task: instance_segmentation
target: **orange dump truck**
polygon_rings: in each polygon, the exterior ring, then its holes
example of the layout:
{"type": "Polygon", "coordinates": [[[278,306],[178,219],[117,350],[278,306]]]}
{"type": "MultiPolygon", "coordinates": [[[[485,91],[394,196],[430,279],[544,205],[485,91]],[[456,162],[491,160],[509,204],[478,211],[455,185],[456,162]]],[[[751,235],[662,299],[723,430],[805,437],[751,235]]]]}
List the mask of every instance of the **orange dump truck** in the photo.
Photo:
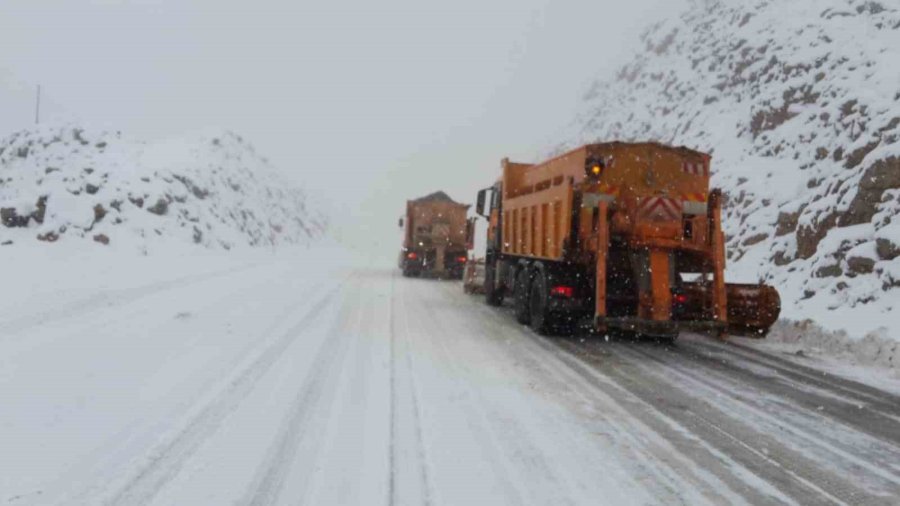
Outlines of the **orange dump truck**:
{"type": "Polygon", "coordinates": [[[403,244],[399,257],[399,266],[405,276],[429,275],[461,279],[467,260],[467,251],[471,225],[467,220],[467,211],[470,206],[453,201],[446,193],[439,191],[421,198],[407,201],[406,212],[399,222],[400,226],[404,228],[403,244]]]}
{"type": "Polygon", "coordinates": [[[483,289],[488,303],[497,306],[509,295],[513,300],[517,320],[547,334],[590,316],[597,331],[612,328],[673,339],[681,330],[692,329],[723,333],[730,327],[764,335],[780,313],[780,300],[776,290],[764,285],[728,285],[724,279],[725,256],[720,191],[709,189],[710,155],[688,149],[652,143],[611,143],[589,144],[539,164],[523,164],[502,160],[502,176],[493,186],[478,192],[477,213],[489,220],[483,289]]]}

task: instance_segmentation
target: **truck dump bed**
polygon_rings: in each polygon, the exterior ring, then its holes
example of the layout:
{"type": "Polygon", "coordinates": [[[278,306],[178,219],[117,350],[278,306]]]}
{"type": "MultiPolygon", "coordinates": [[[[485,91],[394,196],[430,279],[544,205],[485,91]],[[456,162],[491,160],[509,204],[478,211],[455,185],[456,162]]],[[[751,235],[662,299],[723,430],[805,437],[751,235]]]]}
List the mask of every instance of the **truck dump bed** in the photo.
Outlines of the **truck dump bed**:
{"type": "MultiPolygon", "coordinates": [[[[583,220],[580,231],[571,229],[575,199],[584,200],[575,190],[588,176],[584,167],[596,161],[602,167],[594,199],[605,200],[610,208],[628,210],[623,216],[636,225],[639,221],[652,223],[651,229],[630,230],[631,235],[657,237],[663,221],[680,222],[682,216],[706,215],[709,189],[709,155],[683,148],[674,148],[654,143],[629,144],[617,142],[584,146],[537,165],[513,163],[503,159],[503,234],[507,239],[503,245],[503,253],[562,261],[565,243],[591,235],[593,222],[583,220]]],[[[679,236],[677,229],[671,228],[665,236],[674,239],[679,236]]],[[[586,209],[596,202],[576,202],[586,209]]],[[[617,232],[626,232],[620,226],[617,232]]]]}
{"type": "Polygon", "coordinates": [[[461,277],[467,256],[467,212],[469,205],[458,203],[452,200],[446,193],[439,191],[418,199],[407,201],[406,212],[402,221],[404,228],[404,235],[399,265],[406,275],[416,275],[425,273],[455,277],[461,277]]]}

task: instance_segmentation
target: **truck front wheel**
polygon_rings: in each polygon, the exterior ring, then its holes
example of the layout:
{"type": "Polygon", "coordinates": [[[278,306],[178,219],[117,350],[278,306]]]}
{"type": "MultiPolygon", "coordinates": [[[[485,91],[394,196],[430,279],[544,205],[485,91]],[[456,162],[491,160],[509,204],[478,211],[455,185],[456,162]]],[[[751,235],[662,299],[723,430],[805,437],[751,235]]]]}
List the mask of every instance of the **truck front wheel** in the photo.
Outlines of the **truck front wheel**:
{"type": "Polygon", "coordinates": [[[485,276],[484,287],[487,304],[493,306],[500,306],[503,301],[503,294],[501,290],[497,288],[496,277],[497,279],[496,268],[496,262],[490,261],[485,264],[485,276]]]}
{"type": "Polygon", "coordinates": [[[555,322],[549,308],[549,293],[547,287],[547,283],[545,276],[542,272],[538,272],[535,276],[531,283],[529,299],[530,321],[531,327],[538,333],[542,335],[549,335],[554,329],[555,322]]]}
{"type": "Polygon", "coordinates": [[[529,300],[530,282],[530,276],[527,268],[522,268],[517,275],[515,283],[515,312],[516,320],[522,324],[529,324],[531,320],[531,316],[529,300]]]}

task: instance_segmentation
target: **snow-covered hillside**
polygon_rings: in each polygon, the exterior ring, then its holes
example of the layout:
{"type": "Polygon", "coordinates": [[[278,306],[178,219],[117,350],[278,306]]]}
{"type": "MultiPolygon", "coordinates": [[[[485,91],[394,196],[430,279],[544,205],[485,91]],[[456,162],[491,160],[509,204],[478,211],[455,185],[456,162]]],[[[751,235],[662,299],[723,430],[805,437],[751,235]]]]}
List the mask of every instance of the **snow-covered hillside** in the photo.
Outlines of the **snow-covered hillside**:
{"type": "Polygon", "coordinates": [[[653,139],[712,152],[715,184],[727,192],[726,227],[731,278],[764,279],[778,287],[786,304],[782,315],[789,318],[812,318],[829,328],[845,328],[858,336],[893,323],[893,334],[900,333],[900,320],[890,312],[900,308],[900,80],[900,9],[895,2],[852,0],[697,0],[683,16],[650,26],[641,37],[643,46],[615,75],[599,78],[589,89],[582,112],[565,141],[566,147],[600,139],[653,139]]]}
{"type": "Polygon", "coordinates": [[[165,243],[195,244],[215,249],[306,242],[321,235],[326,224],[322,216],[308,207],[304,192],[289,182],[243,138],[228,131],[208,132],[152,143],[133,141],[119,132],[95,131],[73,126],[46,126],[15,133],[0,141],[0,242],[6,247],[22,242],[92,240],[110,247],[144,251],[165,243]]]}

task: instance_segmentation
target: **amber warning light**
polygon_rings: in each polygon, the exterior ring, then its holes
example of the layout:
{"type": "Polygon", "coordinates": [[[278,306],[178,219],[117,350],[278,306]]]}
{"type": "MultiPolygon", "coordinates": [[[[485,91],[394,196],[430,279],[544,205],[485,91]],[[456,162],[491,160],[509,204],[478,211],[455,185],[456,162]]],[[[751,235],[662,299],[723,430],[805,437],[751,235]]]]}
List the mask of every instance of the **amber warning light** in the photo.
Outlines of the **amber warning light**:
{"type": "Polygon", "coordinates": [[[585,168],[586,174],[589,177],[593,178],[597,178],[601,176],[604,169],[604,164],[602,160],[592,158],[587,160],[585,168]]]}

